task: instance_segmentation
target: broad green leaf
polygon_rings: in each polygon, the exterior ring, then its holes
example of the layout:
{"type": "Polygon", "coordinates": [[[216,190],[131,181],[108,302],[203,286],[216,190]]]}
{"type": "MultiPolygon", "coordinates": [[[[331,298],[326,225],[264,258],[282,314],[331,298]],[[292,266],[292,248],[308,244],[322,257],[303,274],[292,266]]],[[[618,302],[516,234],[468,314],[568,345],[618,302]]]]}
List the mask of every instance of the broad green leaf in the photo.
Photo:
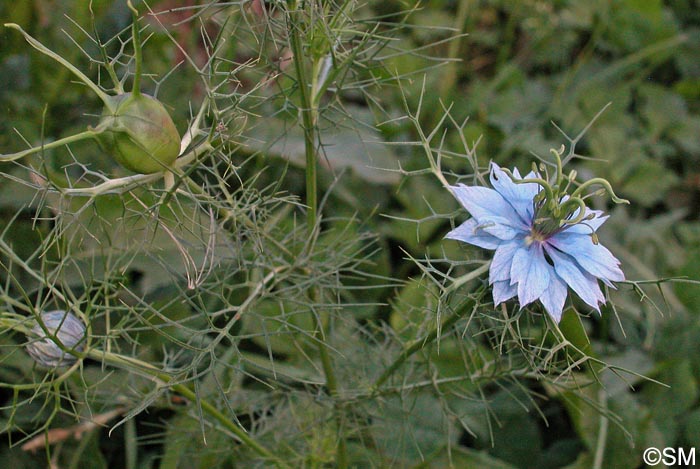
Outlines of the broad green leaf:
{"type": "MultiPolygon", "coordinates": [[[[345,115],[337,113],[326,117],[330,120],[324,128],[321,138],[321,146],[318,153],[318,164],[336,174],[345,169],[350,169],[365,181],[376,184],[392,184],[398,181],[399,174],[391,170],[397,169],[396,156],[391,147],[384,144],[379,133],[368,123],[363,122],[357,123],[353,119],[370,119],[367,115],[356,111],[357,115],[345,115]]],[[[260,151],[266,155],[290,161],[294,165],[302,168],[306,166],[304,134],[299,127],[272,117],[251,130],[247,136],[245,144],[249,150],[260,151]]]]}
{"type": "Polygon", "coordinates": [[[683,417],[682,421],[683,421],[684,434],[683,435],[685,443],[697,450],[700,446],[700,409],[696,407],[693,411],[683,417]]]}
{"type": "Polygon", "coordinates": [[[657,85],[646,85],[639,88],[640,96],[644,99],[644,105],[642,110],[642,114],[646,122],[650,134],[647,136],[652,143],[656,143],[663,133],[672,128],[678,127],[687,117],[687,107],[684,99],[676,93],[664,87],[657,85]]]}
{"type": "Polygon", "coordinates": [[[699,393],[697,380],[693,373],[691,362],[686,358],[663,365],[657,377],[659,381],[667,385],[666,387],[650,383],[644,386],[641,396],[643,400],[652,412],[655,418],[667,435],[675,434],[678,417],[686,413],[696,404],[699,393]]]}
{"type": "Polygon", "coordinates": [[[252,310],[243,316],[243,332],[247,335],[261,348],[274,354],[289,355],[295,355],[304,350],[315,349],[315,341],[313,337],[315,326],[314,321],[311,315],[321,313],[314,313],[307,307],[289,302],[264,301],[260,303],[252,310]]]}
{"type": "Polygon", "coordinates": [[[419,463],[437,450],[450,442],[455,445],[459,432],[455,431],[454,426],[441,410],[441,406],[438,399],[427,393],[408,393],[400,397],[389,397],[373,406],[371,432],[387,464],[394,464],[405,465],[419,463]]]}
{"type": "Polygon", "coordinates": [[[424,464],[422,464],[414,467],[419,468],[436,468],[434,469],[443,468],[457,469],[468,468],[491,469],[515,469],[518,465],[512,465],[504,461],[490,455],[485,451],[480,451],[460,446],[455,447],[442,449],[424,464]]]}
{"type": "Polygon", "coordinates": [[[674,174],[666,170],[662,164],[654,160],[637,158],[641,163],[635,168],[624,182],[621,189],[623,195],[645,206],[651,206],[666,197],[667,192],[678,180],[674,174]]]}
{"type": "Polygon", "coordinates": [[[403,287],[392,302],[392,309],[389,319],[392,328],[403,338],[407,340],[414,340],[424,334],[429,330],[437,325],[435,311],[438,295],[437,287],[426,279],[422,278],[412,280],[403,287]]]}
{"type": "Polygon", "coordinates": [[[99,278],[110,272],[136,271],[142,275],[141,286],[146,292],[152,291],[158,287],[171,284],[175,281],[195,285],[202,274],[208,272],[214,259],[218,262],[234,256],[218,234],[219,228],[210,215],[205,213],[185,198],[173,197],[167,206],[161,206],[155,211],[151,210],[153,205],[158,199],[149,192],[136,190],[126,194],[98,196],[92,204],[84,205],[84,199],[72,199],[68,207],[55,204],[54,209],[62,215],[62,235],[68,242],[68,254],[74,262],[70,264],[99,278]]]}
{"type": "MultiPolygon", "coordinates": [[[[674,290],[679,298],[692,314],[697,317],[700,313],[700,283],[695,283],[679,282],[674,284],[674,290]]],[[[700,246],[692,248],[688,248],[685,252],[685,264],[678,270],[677,275],[685,277],[690,281],[700,282],[700,246]]]]}

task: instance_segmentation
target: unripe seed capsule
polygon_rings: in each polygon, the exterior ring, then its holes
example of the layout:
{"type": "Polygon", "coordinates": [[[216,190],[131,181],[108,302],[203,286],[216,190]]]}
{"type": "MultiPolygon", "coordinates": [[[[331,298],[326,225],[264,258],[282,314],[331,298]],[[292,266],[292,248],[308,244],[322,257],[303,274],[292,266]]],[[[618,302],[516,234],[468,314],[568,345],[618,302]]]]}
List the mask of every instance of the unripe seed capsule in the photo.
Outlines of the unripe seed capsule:
{"type": "Polygon", "coordinates": [[[120,164],[132,171],[145,174],[163,171],[175,161],[180,151],[180,136],[171,117],[163,105],[153,97],[139,93],[125,93],[109,98],[108,104],[103,112],[101,121],[98,128],[104,131],[97,136],[98,141],[106,152],[110,154],[120,164]]]}
{"type": "MultiPolygon", "coordinates": [[[[46,328],[67,349],[72,349],[82,352],[86,329],[82,321],[73,314],[62,310],[41,313],[41,320],[46,328]]],[[[36,322],[31,331],[31,340],[26,347],[28,354],[38,363],[47,367],[58,367],[70,365],[76,361],[76,357],[62,350],[51,338],[47,337],[40,325],[36,322]]]]}

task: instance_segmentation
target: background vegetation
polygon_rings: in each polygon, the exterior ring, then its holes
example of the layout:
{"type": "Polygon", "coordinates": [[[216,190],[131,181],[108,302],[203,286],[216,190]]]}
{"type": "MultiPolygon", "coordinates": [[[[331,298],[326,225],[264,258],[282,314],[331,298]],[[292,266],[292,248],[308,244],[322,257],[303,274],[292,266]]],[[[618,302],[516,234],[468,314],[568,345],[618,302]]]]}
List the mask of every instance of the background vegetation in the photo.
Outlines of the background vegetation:
{"type": "MultiPolygon", "coordinates": [[[[694,0],[527,1],[335,2],[153,2],[138,5],[144,30],[144,90],[165,103],[182,134],[212,147],[171,190],[158,179],[106,192],[89,192],[100,183],[129,175],[90,141],[0,166],[0,278],[2,285],[0,428],[5,436],[0,459],[6,467],[116,467],[139,468],[288,466],[427,467],[641,467],[641,453],[647,446],[700,448],[700,288],[684,279],[700,279],[700,10],[694,0]],[[612,214],[599,238],[620,259],[628,281],[607,292],[610,300],[599,317],[574,297],[559,331],[537,306],[522,312],[509,303],[507,316],[494,309],[479,270],[489,254],[442,237],[467,215],[427,168],[438,151],[448,180],[474,183],[490,162],[527,171],[533,158],[570,141],[551,122],[573,139],[605,108],[577,144],[573,168],[583,175],[606,177],[630,206],[607,206],[603,197],[591,201],[612,214]],[[79,310],[90,329],[89,355],[69,370],[39,368],[24,351],[16,320],[55,308],[79,310]],[[318,158],[318,212],[309,209],[309,152],[318,158]]],[[[0,154],[79,132],[96,123],[101,103],[64,68],[31,48],[15,30],[0,30],[0,154]]],[[[129,89],[133,64],[129,39],[130,12],[122,2],[33,1],[0,3],[2,21],[16,23],[108,89],[104,51],[129,89]]]]}

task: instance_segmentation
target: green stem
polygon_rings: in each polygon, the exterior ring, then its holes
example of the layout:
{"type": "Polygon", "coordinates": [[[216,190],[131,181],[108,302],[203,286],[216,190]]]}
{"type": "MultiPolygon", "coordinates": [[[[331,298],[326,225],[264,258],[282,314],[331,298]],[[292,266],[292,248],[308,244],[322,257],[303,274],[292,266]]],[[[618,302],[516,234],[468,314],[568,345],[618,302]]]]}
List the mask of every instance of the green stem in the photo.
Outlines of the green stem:
{"type": "MultiPolygon", "coordinates": [[[[593,467],[595,469],[601,469],[603,466],[605,449],[606,447],[608,432],[608,427],[609,417],[602,411],[599,416],[599,426],[594,456],[593,467]]],[[[599,389],[598,393],[598,397],[601,407],[606,411],[608,410],[607,393],[605,389],[599,389]]]]}
{"type": "Polygon", "coordinates": [[[117,75],[113,64],[109,58],[105,44],[101,43],[99,32],[95,21],[95,17],[91,2],[88,7],[90,12],[93,35],[97,43],[102,59],[102,66],[104,67],[114,86],[114,90],[116,94],[120,94],[124,93],[122,84],[117,75]]]}
{"type": "Polygon", "coordinates": [[[606,179],[600,178],[593,178],[581,184],[571,195],[572,198],[578,197],[589,187],[597,184],[602,186],[610,196],[614,203],[622,203],[627,204],[631,203],[628,200],[617,197],[612,188],[610,184],[606,179]]]}
{"type": "MultiPolygon", "coordinates": [[[[310,231],[314,230],[316,225],[318,205],[317,194],[317,161],[315,149],[315,131],[316,111],[312,107],[303,60],[303,52],[298,26],[300,22],[296,20],[300,15],[300,11],[289,11],[289,28],[290,43],[293,55],[293,60],[300,96],[300,109],[305,142],[306,176],[306,203],[308,208],[307,221],[310,231]]],[[[287,3],[290,8],[297,8],[291,0],[287,3]]]]}
{"type": "Polygon", "coordinates": [[[124,441],[125,451],[124,449],[125,457],[125,465],[126,469],[136,469],[138,466],[137,462],[138,460],[138,451],[137,444],[138,446],[136,423],[134,419],[130,419],[125,422],[124,441]]]}
{"type": "MultiPolygon", "coordinates": [[[[463,0],[458,3],[457,11],[453,28],[458,31],[449,44],[448,51],[448,60],[445,65],[438,89],[439,96],[444,99],[455,84],[457,76],[457,60],[460,59],[460,51],[463,41],[467,25],[467,21],[468,15],[474,11],[473,0],[463,0]]],[[[440,108],[436,106],[436,110],[440,108]]]]}
{"type": "Polygon", "coordinates": [[[86,85],[93,90],[105,105],[109,105],[110,96],[100,88],[78,69],[58,54],[54,52],[46,47],[23,30],[19,25],[12,23],[5,23],[4,26],[19,31],[30,45],[40,52],[58,62],[73,73],[75,75],[86,85]]]}
{"type": "MultiPolygon", "coordinates": [[[[220,205],[217,209],[217,215],[222,223],[226,223],[230,221],[241,221],[248,228],[255,231],[257,227],[254,221],[243,212],[237,212],[220,205]]],[[[215,206],[218,206],[218,201],[202,187],[188,176],[186,174],[183,178],[189,190],[194,194],[198,195],[207,199],[207,202],[215,206]]],[[[273,244],[286,258],[292,265],[296,256],[282,243],[276,239],[266,230],[259,231],[262,236],[273,244]]]]}
{"type": "Polygon", "coordinates": [[[135,68],[132,90],[131,92],[134,97],[140,95],[140,82],[142,71],[142,55],[140,37],[140,31],[138,25],[138,11],[132,4],[130,0],[128,0],[127,4],[132,13],[132,41],[134,50],[135,68]]]}
{"type": "Polygon", "coordinates": [[[459,288],[465,284],[479,277],[488,271],[491,265],[491,261],[488,261],[476,269],[462,276],[455,279],[444,291],[445,293],[449,293],[459,288]]]}
{"type": "MultiPolygon", "coordinates": [[[[318,215],[317,158],[315,147],[316,138],[315,131],[318,109],[312,102],[303,60],[304,56],[299,29],[302,23],[301,14],[294,0],[288,0],[288,27],[290,44],[293,56],[293,60],[300,96],[300,109],[305,140],[307,225],[311,237],[317,228],[318,215]]],[[[343,410],[342,405],[338,400],[338,386],[327,342],[327,334],[321,316],[311,311],[318,332],[317,337],[318,349],[326,380],[327,389],[334,402],[338,432],[338,442],[336,463],[338,468],[343,469],[348,467],[348,458],[342,418],[343,410]]],[[[317,297],[319,293],[317,287],[311,290],[311,297],[317,297]]],[[[314,70],[319,70],[315,65],[314,70]]]]}
{"type": "Polygon", "coordinates": [[[318,333],[316,335],[320,358],[326,381],[326,386],[329,394],[334,400],[338,430],[338,443],[337,464],[338,468],[348,468],[348,463],[347,448],[343,428],[342,415],[344,410],[342,404],[336,399],[339,397],[337,381],[334,371],[332,359],[329,352],[326,340],[326,331],[321,317],[312,311],[311,314],[313,316],[318,333]]]}
{"type": "MultiPolygon", "coordinates": [[[[108,194],[123,193],[134,187],[155,182],[164,177],[167,172],[158,172],[160,173],[138,174],[108,180],[104,182],[91,187],[75,188],[56,188],[56,191],[68,196],[78,196],[95,197],[99,195],[108,194]]],[[[205,154],[213,149],[208,142],[203,142],[191,150],[185,155],[178,158],[170,168],[171,171],[179,171],[205,154]]]]}
{"type": "MultiPolygon", "coordinates": [[[[432,329],[423,337],[415,340],[406,347],[403,350],[395,360],[384,371],[374,382],[371,387],[371,394],[375,395],[379,392],[381,387],[404,363],[407,359],[430,343],[436,340],[443,330],[455,324],[462,316],[459,314],[453,314],[432,329]]],[[[462,306],[461,310],[471,310],[484,293],[485,289],[479,289],[474,297],[467,300],[466,304],[462,306]]]]}
{"type": "Polygon", "coordinates": [[[174,384],[171,389],[192,402],[198,402],[204,412],[208,414],[223,426],[234,434],[247,446],[260,455],[272,461],[277,465],[281,467],[291,467],[273,454],[266,448],[250,437],[246,431],[233,422],[215,407],[211,404],[198,398],[193,390],[182,384],[174,384]]]}
{"type": "Polygon", "coordinates": [[[133,358],[95,349],[86,352],[86,357],[120,368],[133,372],[135,365],[140,373],[152,377],[169,385],[173,391],[190,401],[199,404],[204,411],[237,437],[240,441],[258,454],[274,462],[278,467],[291,467],[263,446],[250,437],[246,431],[228,418],[210,403],[199,398],[193,390],[181,383],[171,383],[175,379],[170,375],[164,373],[157,368],[147,363],[133,358]]]}
{"type": "Polygon", "coordinates": [[[32,154],[77,142],[90,138],[94,138],[102,132],[98,130],[88,130],[51,142],[47,143],[18,152],[4,155],[0,155],[0,162],[8,162],[17,160],[32,154]]]}

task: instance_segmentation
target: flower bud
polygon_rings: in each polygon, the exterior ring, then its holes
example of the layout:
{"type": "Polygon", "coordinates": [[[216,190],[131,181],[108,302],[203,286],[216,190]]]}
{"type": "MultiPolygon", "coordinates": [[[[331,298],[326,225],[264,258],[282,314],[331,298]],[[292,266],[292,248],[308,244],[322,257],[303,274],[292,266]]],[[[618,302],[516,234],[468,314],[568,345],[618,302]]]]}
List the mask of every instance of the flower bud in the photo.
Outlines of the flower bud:
{"type": "MultiPolygon", "coordinates": [[[[62,310],[41,313],[42,321],[47,330],[59,340],[65,348],[82,351],[86,328],[82,321],[73,314],[62,310]]],[[[49,367],[69,366],[76,361],[76,357],[63,351],[51,338],[47,337],[40,325],[36,322],[31,331],[31,339],[26,348],[30,356],[39,364],[49,367]]]]}
{"type": "Polygon", "coordinates": [[[174,122],[162,103],[150,96],[140,93],[124,93],[110,98],[97,128],[105,130],[97,138],[103,149],[121,165],[132,171],[145,174],[163,171],[174,162],[180,152],[180,137],[174,122]]]}

